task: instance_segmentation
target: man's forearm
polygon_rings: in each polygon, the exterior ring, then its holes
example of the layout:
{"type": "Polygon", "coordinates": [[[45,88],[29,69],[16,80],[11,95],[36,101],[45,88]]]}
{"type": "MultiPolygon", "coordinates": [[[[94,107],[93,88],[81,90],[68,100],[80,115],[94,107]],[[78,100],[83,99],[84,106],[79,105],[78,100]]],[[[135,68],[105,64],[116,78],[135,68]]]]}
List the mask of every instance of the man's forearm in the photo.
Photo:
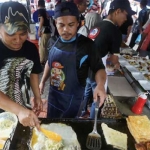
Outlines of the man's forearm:
{"type": "Polygon", "coordinates": [[[113,55],[110,56],[110,60],[114,66],[115,65],[118,63],[119,63],[119,59],[118,56],[113,54],[113,55]]]}
{"type": "Polygon", "coordinates": [[[95,80],[98,86],[99,85],[104,86],[106,81],[106,73],[104,69],[99,69],[101,70],[98,70],[95,76],[95,80]]]}
{"type": "Polygon", "coordinates": [[[18,104],[12,100],[2,92],[0,90],[0,108],[6,111],[8,111],[13,113],[17,115],[18,115],[20,110],[22,109],[26,109],[22,107],[24,106],[22,106],[19,104],[18,104]]]}
{"type": "Polygon", "coordinates": [[[44,72],[42,77],[41,82],[44,83],[46,82],[50,75],[50,68],[48,64],[48,60],[45,65],[44,72]]]}
{"type": "Polygon", "coordinates": [[[40,98],[40,94],[39,85],[39,75],[37,74],[31,74],[30,77],[30,82],[33,93],[35,98],[40,98]]]}

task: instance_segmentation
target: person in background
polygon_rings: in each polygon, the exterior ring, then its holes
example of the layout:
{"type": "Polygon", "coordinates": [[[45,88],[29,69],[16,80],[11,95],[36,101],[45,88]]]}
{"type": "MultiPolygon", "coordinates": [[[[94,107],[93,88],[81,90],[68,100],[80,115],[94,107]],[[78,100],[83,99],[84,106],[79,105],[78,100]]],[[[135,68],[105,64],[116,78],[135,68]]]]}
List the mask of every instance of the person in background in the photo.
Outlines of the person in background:
{"type": "Polygon", "coordinates": [[[3,110],[10,111],[18,116],[20,121],[23,125],[28,126],[32,126],[39,125],[37,116],[42,109],[42,103],[40,95],[39,84],[39,78],[38,74],[42,72],[42,69],[40,63],[38,51],[35,45],[27,40],[28,37],[29,23],[28,13],[25,7],[21,4],[17,2],[5,2],[1,5],[0,12],[4,12],[0,14],[0,53],[0,103],[1,113],[3,110]],[[33,111],[28,109],[30,101],[29,91],[31,86],[34,96],[34,102],[33,111]]]}
{"type": "Polygon", "coordinates": [[[40,40],[39,43],[39,47],[40,61],[42,65],[45,65],[45,63],[47,60],[48,53],[47,49],[47,45],[49,40],[51,36],[51,30],[50,21],[50,17],[47,12],[45,8],[45,1],[43,0],[39,0],[38,3],[38,11],[39,23],[38,36],[40,37],[39,40],[40,40]]]}
{"type": "Polygon", "coordinates": [[[101,15],[102,20],[103,19],[107,17],[110,5],[110,4],[112,0],[105,0],[102,2],[101,15]]]}
{"type": "Polygon", "coordinates": [[[88,12],[85,17],[85,24],[78,30],[78,34],[79,33],[87,37],[91,29],[98,25],[98,23],[102,20],[99,14],[97,13],[92,12],[88,12]]]}
{"type": "Polygon", "coordinates": [[[139,55],[143,57],[149,56],[149,60],[150,58],[150,23],[144,30],[141,35],[141,40],[138,47],[137,51],[139,51],[139,55]]]}
{"type": "Polygon", "coordinates": [[[84,25],[85,21],[85,19],[83,15],[81,14],[84,13],[87,7],[87,0],[73,0],[73,1],[76,5],[78,9],[79,13],[79,24],[78,29],[82,26],[84,25]]]}
{"type": "MultiPolygon", "coordinates": [[[[128,38],[131,31],[132,26],[133,24],[133,20],[131,15],[127,15],[127,20],[119,27],[122,34],[122,42],[126,43],[128,38]]],[[[135,13],[136,13],[136,12],[135,11],[135,13]]],[[[133,13],[133,15],[134,15],[134,14],[133,13]]]]}
{"type": "Polygon", "coordinates": [[[135,21],[138,17],[139,13],[141,9],[140,6],[140,2],[138,1],[133,0],[129,0],[131,8],[132,8],[132,10],[136,12],[133,16],[132,14],[133,22],[134,24],[135,21]]]}
{"type": "Polygon", "coordinates": [[[133,25],[132,29],[132,33],[133,33],[131,38],[129,46],[132,48],[134,47],[136,38],[137,38],[140,33],[142,33],[143,28],[142,30],[143,25],[147,22],[148,19],[147,10],[146,4],[147,6],[147,0],[141,0],[140,5],[141,9],[142,9],[139,13],[138,19],[137,19],[133,25]]]}
{"type": "Polygon", "coordinates": [[[79,12],[77,6],[72,2],[63,2],[55,7],[55,15],[54,17],[56,21],[56,26],[58,30],[60,37],[56,39],[57,38],[52,38],[50,43],[51,47],[48,60],[45,67],[43,76],[42,77],[40,85],[40,90],[42,94],[46,80],[50,77],[50,84],[48,102],[48,111],[47,118],[75,118],[78,114],[79,109],[81,104],[83,100],[84,91],[89,68],[95,73],[95,78],[97,85],[94,91],[93,96],[96,102],[98,96],[101,98],[99,106],[103,104],[105,97],[106,99],[106,94],[104,88],[105,81],[106,77],[105,68],[102,62],[100,57],[96,55],[97,53],[94,47],[94,42],[88,38],[77,33],[77,29],[79,24],[79,12]]]}
{"type": "Polygon", "coordinates": [[[101,2],[100,4],[99,0],[93,0],[93,2],[89,9],[88,8],[88,12],[94,12],[100,14],[101,12],[101,2]]]}
{"type": "MultiPolygon", "coordinates": [[[[127,0],[115,0],[110,3],[110,6],[108,16],[104,20],[99,23],[99,25],[91,30],[89,35],[87,36],[96,42],[95,43],[96,49],[98,49],[98,51],[97,56],[98,54],[101,58],[102,56],[103,63],[106,67],[106,62],[108,54],[110,55],[109,59],[112,64],[114,67],[114,69],[116,69],[120,68],[120,64],[118,59],[118,55],[120,51],[120,48],[122,40],[122,36],[120,31],[119,28],[127,19],[127,14],[132,15],[133,11],[131,10],[129,1],[127,0]]],[[[94,113],[95,103],[93,103],[91,109],[90,114],[90,118],[94,118],[94,113]]],[[[91,71],[91,75],[88,77],[94,82],[93,74],[91,71]]],[[[105,85],[105,90],[107,90],[107,79],[105,85]]]]}
{"type": "MultiPolygon", "coordinates": [[[[85,25],[84,25],[78,30],[78,34],[79,33],[85,36],[86,38],[89,34],[91,29],[98,25],[101,20],[100,15],[97,13],[92,12],[88,12],[85,17],[85,25]]],[[[93,93],[96,86],[96,85],[95,81],[94,84],[91,84],[91,82],[90,78],[87,78],[86,83],[86,85],[84,95],[84,99],[83,108],[80,118],[88,118],[89,114],[89,112],[87,106],[89,102],[92,98],[92,103],[93,101],[93,93]]]]}

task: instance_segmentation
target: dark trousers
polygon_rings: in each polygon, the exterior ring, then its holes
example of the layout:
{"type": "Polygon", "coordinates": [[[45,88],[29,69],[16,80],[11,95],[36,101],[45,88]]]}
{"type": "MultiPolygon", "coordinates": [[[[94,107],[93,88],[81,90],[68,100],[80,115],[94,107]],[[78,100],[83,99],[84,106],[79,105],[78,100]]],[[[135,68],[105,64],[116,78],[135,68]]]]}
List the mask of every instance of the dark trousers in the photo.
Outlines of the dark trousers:
{"type": "Polygon", "coordinates": [[[132,48],[134,47],[135,43],[136,40],[139,34],[140,33],[133,33],[131,39],[129,46],[132,48]]]}

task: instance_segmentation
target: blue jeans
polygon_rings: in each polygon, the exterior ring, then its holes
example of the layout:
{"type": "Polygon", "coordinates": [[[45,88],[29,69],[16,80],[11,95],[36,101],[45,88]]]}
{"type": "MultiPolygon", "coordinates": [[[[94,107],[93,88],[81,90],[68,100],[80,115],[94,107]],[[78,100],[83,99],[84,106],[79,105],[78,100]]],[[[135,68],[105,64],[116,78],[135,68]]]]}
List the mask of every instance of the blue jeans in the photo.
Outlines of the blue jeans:
{"type": "Polygon", "coordinates": [[[93,97],[93,92],[96,86],[97,85],[95,81],[94,81],[89,78],[87,78],[86,83],[85,91],[84,94],[83,107],[82,113],[86,112],[87,110],[87,105],[90,98],[93,97]]]}

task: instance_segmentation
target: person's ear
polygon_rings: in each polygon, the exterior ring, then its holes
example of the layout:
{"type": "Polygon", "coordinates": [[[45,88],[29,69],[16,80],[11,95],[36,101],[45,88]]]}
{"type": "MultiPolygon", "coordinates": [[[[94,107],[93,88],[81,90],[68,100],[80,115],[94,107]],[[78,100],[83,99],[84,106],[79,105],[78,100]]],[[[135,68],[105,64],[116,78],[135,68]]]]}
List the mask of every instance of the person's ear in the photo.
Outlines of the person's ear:
{"type": "Polygon", "coordinates": [[[81,6],[78,4],[76,4],[77,8],[79,8],[81,6]]]}
{"type": "Polygon", "coordinates": [[[121,9],[117,9],[115,12],[115,16],[116,15],[121,12],[121,9]]]}

